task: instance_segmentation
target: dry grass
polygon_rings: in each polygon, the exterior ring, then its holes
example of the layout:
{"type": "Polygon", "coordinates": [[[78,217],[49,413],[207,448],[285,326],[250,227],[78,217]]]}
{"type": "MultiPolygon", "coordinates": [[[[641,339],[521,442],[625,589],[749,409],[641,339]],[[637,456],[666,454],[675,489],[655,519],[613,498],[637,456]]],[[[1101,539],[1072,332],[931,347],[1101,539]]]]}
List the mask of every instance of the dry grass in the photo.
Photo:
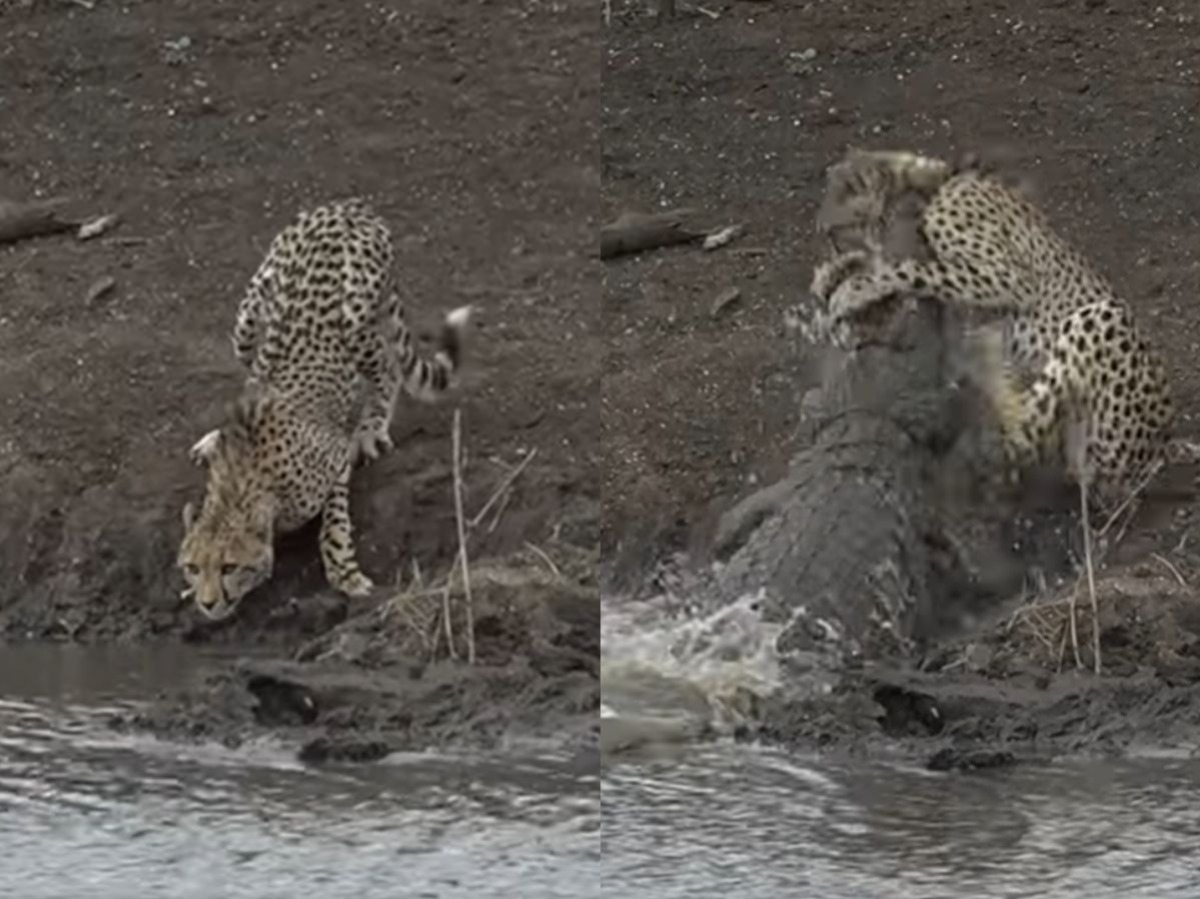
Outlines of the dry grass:
{"type": "Polygon", "coordinates": [[[447,612],[444,598],[459,595],[458,582],[462,569],[456,564],[434,583],[428,583],[416,576],[379,609],[394,642],[411,643],[413,652],[428,661],[443,655],[460,659],[463,649],[468,660],[473,656],[470,642],[463,647],[446,645],[445,634],[458,634],[459,641],[466,642],[465,634],[474,624],[476,615],[490,616],[526,613],[510,606],[513,596],[533,596],[539,591],[562,588],[569,591],[587,588],[587,571],[595,569],[595,554],[566,544],[543,548],[527,542],[524,549],[505,557],[472,563],[470,576],[475,604],[482,598],[482,607],[472,603],[470,620],[466,603],[450,602],[449,613],[455,618],[448,628],[443,617],[447,612]]]}
{"type": "MultiPolygon", "coordinates": [[[[477,658],[475,639],[475,611],[472,590],[473,572],[469,557],[469,538],[481,525],[490,511],[495,510],[488,532],[494,531],[507,506],[518,478],[537,454],[537,449],[529,451],[470,519],[466,517],[464,491],[464,447],[461,409],[455,409],[452,433],[452,459],[453,485],[458,548],[450,570],[438,583],[427,585],[415,561],[410,585],[396,594],[386,605],[384,614],[399,616],[408,631],[416,636],[424,653],[431,657],[436,657],[444,637],[447,655],[459,659],[459,649],[455,636],[454,600],[456,592],[461,591],[465,636],[465,655],[469,664],[474,664],[477,658]]],[[[527,546],[561,579],[561,573],[545,552],[527,542],[527,546]]]]}
{"type": "MultiPolygon", "coordinates": [[[[1017,609],[1004,624],[1003,632],[1006,637],[1015,637],[1018,642],[1029,642],[1032,647],[1027,654],[1048,669],[1061,671],[1068,643],[1077,631],[1075,622],[1079,614],[1076,605],[1079,584],[1075,584],[1067,594],[1053,599],[1038,599],[1017,609]]],[[[1090,608],[1094,638],[1092,645],[1093,657],[1093,671],[1099,665],[1098,646],[1100,604],[1098,600],[1090,608]]],[[[1082,668],[1084,664],[1076,641],[1074,647],[1077,667],[1082,668]]]]}

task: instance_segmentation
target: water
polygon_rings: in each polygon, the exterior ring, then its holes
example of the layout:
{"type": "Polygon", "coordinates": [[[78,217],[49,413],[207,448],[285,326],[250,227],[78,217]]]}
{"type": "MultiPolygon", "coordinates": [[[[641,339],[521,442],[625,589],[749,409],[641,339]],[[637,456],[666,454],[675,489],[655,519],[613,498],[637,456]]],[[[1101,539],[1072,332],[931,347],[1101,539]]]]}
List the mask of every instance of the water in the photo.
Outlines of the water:
{"type": "Polygon", "coordinates": [[[423,755],[392,757],[377,765],[306,768],[295,761],[293,748],[268,741],[234,750],[212,745],[188,746],[111,732],[103,722],[116,708],[132,706],[165,683],[179,684],[198,674],[198,659],[184,654],[37,647],[0,650],[0,896],[22,899],[67,899],[73,897],[216,899],[317,896],[326,897],[596,897],[600,894],[599,798],[594,760],[523,756],[438,757],[423,755]]]}
{"type": "Polygon", "coordinates": [[[768,644],[772,632],[755,624],[752,602],[731,615],[687,610],[667,596],[643,608],[613,604],[606,609],[604,650],[606,754],[601,777],[605,895],[612,897],[786,899],[1033,899],[1196,899],[1200,894],[1200,760],[1152,758],[1033,764],[966,775],[933,773],[907,763],[845,762],[738,744],[722,736],[738,713],[728,699],[737,689],[769,690],[780,674],[768,644]],[[696,739],[702,729],[717,738],[696,739]]]}

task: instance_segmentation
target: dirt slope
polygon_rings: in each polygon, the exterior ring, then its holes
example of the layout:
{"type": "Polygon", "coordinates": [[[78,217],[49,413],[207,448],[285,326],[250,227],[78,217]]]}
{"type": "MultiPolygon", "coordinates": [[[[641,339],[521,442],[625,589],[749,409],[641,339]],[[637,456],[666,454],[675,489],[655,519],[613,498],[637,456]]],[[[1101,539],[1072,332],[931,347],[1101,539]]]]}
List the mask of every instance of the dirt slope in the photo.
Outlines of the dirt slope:
{"type": "MultiPolygon", "coordinates": [[[[451,410],[461,401],[469,456],[468,509],[478,508],[525,451],[539,450],[496,530],[477,541],[475,554],[504,553],[556,536],[581,545],[594,545],[598,515],[596,408],[601,350],[597,263],[590,261],[596,224],[598,97],[594,17],[586,4],[436,2],[239,4],[179,1],[81,4],[28,0],[0,4],[0,197],[63,197],[83,214],[121,213],[121,227],[92,242],[46,237],[0,249],[0,629],[13,637],[131,638],[187,633],[194,623],[172,568],[182,502],[199,496],[203,479],[186,461],[187,446],[220,418],[242,381],[227,339],[240,293],[273,235],[302,207],[351,193],[366,196],[394,227],[402,288],[416,326],[428,332],[453,305],[474,302],[480,311],[460,399],[433,407],[404,404],[394,429],[398,451],[356,478],[354,506],[364,567],[383,583],[416,561],[427,574],[446,568],[456,545],[449,467],[451,410]],[[89,306],[88,288],[104,275],[115,278],[116,290],[89,306]]],[[[204,639],[294,640],[290,627],[267,620],[277,602],[322,586],[313,532],[287,540],[280,582],[247,607],[243,624],[204,639]]]]}

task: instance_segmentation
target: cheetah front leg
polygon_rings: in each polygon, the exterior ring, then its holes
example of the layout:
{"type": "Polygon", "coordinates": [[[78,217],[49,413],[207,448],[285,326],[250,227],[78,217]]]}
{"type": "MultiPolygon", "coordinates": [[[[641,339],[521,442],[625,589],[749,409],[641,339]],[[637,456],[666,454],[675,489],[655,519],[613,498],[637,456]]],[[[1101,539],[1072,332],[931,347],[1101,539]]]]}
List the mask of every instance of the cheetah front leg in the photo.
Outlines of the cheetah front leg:
{"type": "MultiPolygon", "coordinates": [[[[910,295],[928,295],[932,279],[913,271],[917,266],[908,264],[892,265],[877,256],[871,259],[865,271],[856,271],[835,283],[830,277],[823,286],[827,293],[829,318],[835,322],[854,317],[870,306],[900,292],[910,295]]],[[[837,275],[845,272],[844,268],[831,274],[837,275]]]]}
{"type": "Polygon", "coordinates": [[[969,257],[942,255],[930,261],[910,259],[891,261],[874,254],[866,271],[856,271],[834,286],[828,299],[829,315],[834,322],[855,316],[864,309],[895,294],[931,299],[969,309],[1012,314],[1037,303],[1036,291],[1017,265],[1000,265],[969,257]]]}
{"type": "Polygon", "coordinates": [[[347,460],[332,488],[323,508],[319,539],[320,552],[327,580],[335,589],[351,597],[364,597],[370,594],[374,587],[372,581],[363,574],[356,559],[349,509],[349,486],[352,468],[352,460],[347,460]]]}
{"type": "Polygon", "coordinates": [[[805,339],[814,344],[828,342],[837,347],[845,349],[849,347],[850,335],[844,322],[836,320],[829,314],[830,297],[840,284],[853,275],[869,270],[872,264],[872,254],[861,250],[850,250],[835,254],[815,267],[809,293],[818,301],[815,309],[810,309],[806,303],[798,303],[786,308],[784,315],[785,328],[789,331],[799,331],[805,339]]]}
{"type": "Polygon", "coordinates": [[[810,288],[810,292],[828,307],[832,296],[838,287],[850,278],[870,271],[872,267],[872,256],[865,251],[853,250],[840,253],[815,266],[810,288]]]}

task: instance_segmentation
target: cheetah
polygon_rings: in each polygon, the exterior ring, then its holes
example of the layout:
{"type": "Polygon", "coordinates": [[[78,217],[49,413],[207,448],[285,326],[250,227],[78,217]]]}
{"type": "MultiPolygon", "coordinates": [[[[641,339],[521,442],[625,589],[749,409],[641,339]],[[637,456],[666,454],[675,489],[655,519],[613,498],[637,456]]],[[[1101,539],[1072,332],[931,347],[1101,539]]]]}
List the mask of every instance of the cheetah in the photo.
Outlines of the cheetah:
{"type": "Polygon", "coordinates": [[[817,216],[817,230],[835,259],[856,249],[880,254],[889,259],[931,258],[917,228],[910,225],[955,171],[951,164],[942,160],[903,151],[867,151],[851,146],[843,159],[827,169],[825,195],[817,216]]]}
{"type": "MultiPolygon", "coordinates": [[[[1164,461],[1194,458],[1194,447],[1166,436],[1174,413],[1165,367],[1135,326],[1130,308],[1083,256],[1054,232],[1046,216],[1020,193],[979,170],[953,172],[935,191],[918,219],[919,236],[933,258],[889,258],[874,248],[842,252],[816,268],[812,290],[826,304],[833,323],[849,322],[877,302],[901,293],[932,298],[998,320],[982,332],[983,386],[997,410],[1006,453],[1016,471],[1053,455],[1065,460],[1069,477],[1093,485],[1102,506],[1120,500],[1164,461]]],[[[886,163],[898,154],[881,154],[886,163]]]]}
{"type": "MultiPolygon", "coordinates": [[[[957,171],[954,166],[942,160],[905,151],[868,151],[851,147],[840,161],[826,169],[826,189],[816,217],[816,230],[831,258],[818,268],[810,293],[825,298],[843,279],[862,268],[865,260],[877,255],[888,260],[933,259],[917,226],[921,213],[944,183],[957,171]]],[[[800,328],[815,343],[828,338],[841,346],[847,329],[843,323],[833,322],[823,310],[810,311],[803,302],[788,307],[783,315],[789,329],[800,328]]]]}
{"type": "Polygon", "coordinates": [[[351,471],[358,461],[374,459],[392,447],[389,430],[399,390],[429,402],[448,390],[459,363],[461,337],[472,309],[462,306],[446,316],[437,353],[431,361],[417,353],[394,283],[390,229],[363,200],[349,198],[303,213],[275,237],[239,304],[232,339],[235,354],[247,370],[247,382],[227,424],[204,435],[189,451],[193,462],[207,469],[206,494],[198,515],[190,502],[183,509],[184,534],[177,562],[200,613],[214,621],[230,617],[243,597],[271,577],[274,563],[273,539],[320,516],[319,548],[328,583],[353,598],[368,595],[374,587],[357,563],[348,506],[351,471]]]}

